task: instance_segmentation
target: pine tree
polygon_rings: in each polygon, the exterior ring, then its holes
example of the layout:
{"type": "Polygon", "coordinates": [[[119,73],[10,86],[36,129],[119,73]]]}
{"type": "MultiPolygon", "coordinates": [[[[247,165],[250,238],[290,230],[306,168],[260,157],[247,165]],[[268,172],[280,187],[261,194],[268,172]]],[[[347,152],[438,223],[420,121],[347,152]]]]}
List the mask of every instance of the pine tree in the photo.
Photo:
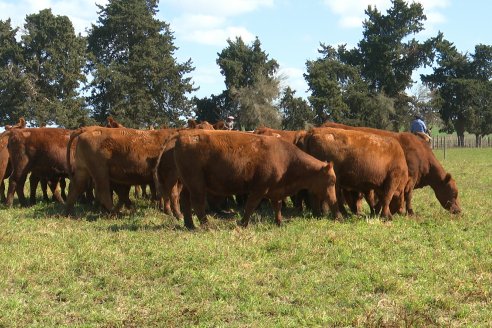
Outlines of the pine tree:
{"type": "Polygon", "coordinates": [[[157,0],[110,0],[105,7],[99,6],[99,18],[96,25],[92,25],[88,37],[89,62],[88,71],[94,79],[89,84],[90,94],[88,101],[92,108],[92,115],[98,122],[103,122],[111,114],[127,127],[143,127],[151,125],[178,125],[181,119],[190,114],[191,102],[186,98],[186,94],[194,90],[191,79],[184,76],[194,69],[190,60],[184,63],[177,63],[173,53],[178,49],[173,45],[174,38],[168,24],[155,18],[157,11],[157,0]]]}

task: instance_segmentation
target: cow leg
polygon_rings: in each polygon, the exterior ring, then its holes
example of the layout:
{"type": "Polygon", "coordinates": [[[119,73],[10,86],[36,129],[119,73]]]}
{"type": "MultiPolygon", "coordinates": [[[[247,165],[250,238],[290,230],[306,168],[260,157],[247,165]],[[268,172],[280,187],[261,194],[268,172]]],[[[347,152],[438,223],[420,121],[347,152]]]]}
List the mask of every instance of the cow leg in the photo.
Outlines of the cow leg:
{"type": "Polygon", "coordinates": [[[27,177],[27,175],[23,175],[16,181],[18,182],[15,186],[15,190],[18,196],[19,201],[22,207],[27,207],[28,205],[24,192],[24,187],[27,177]]]}
{"type": "Polygon", "coordinates": [[[242,220],[238,224],[244,227],[247,227],[249,223],[250,217],[262,200],[265,194],[266,193],[262,192],[260,193],[252,193],[247,196],[247,198],[245,206],[245,211],[242,220]]]}
{"type": "Polygon", "coordinates": [[[412,201],[413,191],[408,191],[410,192],[405,192],[405,198],[407,215],[413,216],[415,214],[412,205],[412,201]]]}
{"type": "Polygon", "coordinates": [[[180,204],[180,195],[182,188],[182,184],[178,182],[172,187],[170,195],[170,206],[175,218],[179,220],[183,218],[183,214],[181,213],[180,204]]]}
{"type": "MultiPolygon", "coordinates": [[[[345,199],[344,195],[343,190],[340,185],[337,185],[336,188],[336,195],[338,203],[339,210],[343,217],[347,217],[348,215],[348,213],[345,207],[346,200],[345,199]]],[[[324,216],[327,213],[323,213],[324,216]]],[[[323,205],[322,208],[324,207],[323,205]]]]}
{"type": "MultiPolygon", "coordinates": [[[[36,203],[36,193],[37,187],[39,183],[42,179],[32,174],[31,174],[29,178],[30,190],[30,205],[35,205],[36,203]]],[[[43,191],[43,200],[48,202],[48,198],[46,193],[46,189],[44,189],[43,191]]],[[[44,180],[44,187],[46,187],[46,183],[44,180]]],[[[43,186],[43,183],[40,184],[43,186]]]]}
{"type": "Polygon", "coordinates": [[[7,206],[11,207],[13,204],[13,198],[16,188],[16,181],[11,177],[9,180],[9,186],[7,191],[6,204],[7,206]]]}
{"type": "Polygon", "coordinates": [[[115,207],[115,212],[119,212],[122,207],[124,206],[128,209],[132,209],[133,205],[129,197],[131,186],[129,185],[123,185],[117,184],[119,185],[114,185],[114,189],[118,197],[118,202],[116,206],[115,207]]]}
{"type": "Polygon", "coordinates": [[[282,204],[283,203],[282,200],[271,200],[271,203],[275,213],[275,223],[280,226],[282,222],[282,216],[281,212],[282,204]]]}
{"type": "Polygon", "coordinates": [[[374,190],[370,190],[364,194],[364,197],[369,206],[370,210],[370,215],[373,216],[377,215],[379,212],[381,208],[379,203],[376,199],[376,196],[374,190]]]}
{"type": "Polygon", "coordinates": [[[5,184],[3,178],[3,176],[0,183],[0,198],[2,203],[5,203],[6,199],[5,192],[5,184]]]}
{"type": "Polygon", "coordinates": [[[112,194],[108,177],[104,177],[101,179],[96,177],[95,180],[95,196],[96,198],[99,202],[107,211],[111,213],[115,212],[114,206],[112,198],[112,194]]]}
{"type": "Polygon", "coordinates": [[[43,178],[39,180],[40,182],[42,192],[43,196],[43,200],[44,202],[48,202],[50,201],[47,190],[48,190],[48,186],[49,187],[53,195],[53,190],[51,187],[49,179],[43,178]]]}
{"type": "Polygon", "coordinates": [[[61,204],[64,204],[65,201],[63,197],[62,198],[60,183],[60,178],[55,178],[48,181],[48,185],[52,193],[52,200],[57,202],[61,204]]]}
{"type": "Polygon", "coordinates": [[[209,222],[208,221],[206,214],[206,198],[205,193],[201,192],[190,192],[190,197],[191,205],[201,225],[205,225],[209,222]]]}
{"type": "Polygon", "coordinates": [[[353,214],[360,215],[362,211],[362,203],[363,195],[357,191],[352,191],[344,189],[343,188],[342,192],[346,202],[353,214]]]}
{"type": "Polygon", "coordinates": [[[139,185],[135,185],[134,188],[134,195],[136,199],[140,198],[141,192],[142,194],[141,186],[139,185]]]}
{"type": "Polygon", "coordinates": [[[153,187],[151,183],[149,186],[151,191],[150,195],[148,194],[147,193],[147,185],[145,184],[141,184],[142,198],[149,199],[147,198],[151,198],[154,193],[152,190],[153,187]]]}
{"type": "Polygon", "coordinates": [[[179,204],[182,185],[178,180],[175,170],[170,172],[166,175],[159,182],[159,176],[155,176],[153,185],[156,190],[157,197],[162,196],[165,202],[164,207],[164,212],[169,215],[172,212],[177,219],[181,219],[183,216],[180,209],[180,204],[179,204]]]}
{"type": "Polygon", "coordinates": [[[195,229],[195,226],[193,222],[190,198],[190,194],[187,188],[185,187],[184,186],[181,195],[181,204],[183,208],[184,224],[187,229],[191,230],[195,229]]]}
{"type": "MultiPolygon", "coordinates": [[[[385,218],[386,219],[391,219],[392,215],[391,216],[390,204],[394,194],[395,194],[396,187],[398,186],[397,181],[392,173],[391,176],[387,180],[384,185],[381,195],[377,195],[379,196],[382,208],[381,211],[381,217],[385,218]]],[[[400,195],[401,198],[404,195],[400,195]]],[[[401,192],[403,193],[403,189],[401,192]]]]}
{"type": "Polygon", "coordinates": [[[67,199],[65,205],[65,216],[69,216],[73,215],[73,210],[75,202],[77,201],[81,194],[87,190],[87,186],[90,184],[91,180],[90,176],[87,171],[80,169],[76,170],[74,175],[71,179],[67,199]]]}
{"type": "Polygon", "coordinates": [[[61,178],[60,177],[59,182],[61,197],[64,200],[62,201],[66,201],[67,197],[66,192],[66,180],[65,178],[61,178]]]}
{"type": "Polygon", "coordinates": [[[5,189],[5,184],[4,180],[10,173],[10,166],[7,160],[7,163],[5,164],[0,163],[0,194],[1,202],[4,203],[6,202],[5,189]]]}

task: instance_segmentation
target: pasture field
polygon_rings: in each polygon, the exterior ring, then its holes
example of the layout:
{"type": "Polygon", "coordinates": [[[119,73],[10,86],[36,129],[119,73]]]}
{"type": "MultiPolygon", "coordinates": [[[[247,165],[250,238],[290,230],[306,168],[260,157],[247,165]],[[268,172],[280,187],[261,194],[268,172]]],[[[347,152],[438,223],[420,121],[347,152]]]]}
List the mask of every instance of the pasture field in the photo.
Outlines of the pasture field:
{"type": "Polygon", "coordinates": [[[285,224],[281,227],[274,226],[270,208],[262,209],[247,229],[236,227],[237,216],[227,219],[212,218],[209,228],[190,232],[183,229],[183,224],[155,210],[145,200],[138,200],[136,210],[119,218],[110,218],[77,206],[78,221],[58,215],[64,211],[61,205],[40,203],[28,209],[0,207],[0,327],[187,327],[192,326],[263,327],[346,326],[379,327],[409,327],[456,326],[491,327],[492,321],[492,149],[448,149],[445,162],[440,151],[435,152],[445,167],[457,180],[464,214],[453,217],[442,209],[430,188],[416,190],[414,196],[415,217],[395,216],[392,222],[382,222],[369,216],[349,218],[341,222],[313,218],[307,213],[300,215],[287,208],[285,224]]]}

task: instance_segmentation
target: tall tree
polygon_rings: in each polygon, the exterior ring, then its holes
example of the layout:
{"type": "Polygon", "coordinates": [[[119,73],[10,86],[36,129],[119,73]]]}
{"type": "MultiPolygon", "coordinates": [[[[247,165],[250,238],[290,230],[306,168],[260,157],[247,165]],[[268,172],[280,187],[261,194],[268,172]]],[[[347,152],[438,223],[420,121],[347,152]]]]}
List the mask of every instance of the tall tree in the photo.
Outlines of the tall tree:
{"type": "Polygon", "coordinates": [[[194,90],[191,78],[184,76],[194,70],[191,60],[177,64],[174,54],[177,49],[174,45],[174,38],[168,24],[155,18],[157,11],[157,0],[110,0],[105,7],[99,5],[99,18],[96,25],[92,25],[88,37],[88,49],[90,53],[88,71],[94,77],[89,86],[91,94],[88,98],[95,119],[102,122],[110,115],[117,117],[125,125],[131,127],[143,127],[155,124],[178,125],[181,117],[188,116],[192,105],[185,95],[194,90]]]}
{"type": "Polygon", "coordinates": [[[211,95],[209,99],[209,97],[201,98],[194,98],[194,102],[196,107],[195,112],[196,116],[199,121],[207,121],[211,123],[214,123],[220,120],[222,120],[226,117],[225,98],[225,92],[220,95],[211,95]]]}
{"type": "Polygon", "coordinates": [[[492,46],[476,45],[474,54],[460,53],[452,43],[442,38],[437,46],[437,60],[432,74],[422,75],[422,80],[436,95],[435,104],[439,109],[441,117],[445,125],[443,130],[449,132],[457,131],[459,145],[464,146],[464,132],[468,131],[478,136],[490,133],[490,93],[490,86],[492,78],[492,46]]]}
{"type": "Polygon", "coordinates": [[[250,46],[246,45],[241,37],[237,37],[235,41],[227,40],[228,46],[218,54],[217,64],[219,65],[221,73],[225,79],[226,90],[225,93],[227,98],[226,102],[229,106],[227,114],[237,116],[239,124],[246,129],[253,129],[262,124],[280,126],[280,117],[278,111],[273,104],[273,100],[279,96],[279,80],[275,75],[279,66],[275,59],[268,59],[268,54],[261,49],[261,43],[257,37],[250,46]]]}
{"type": "Polygon", "coordinates": [[[344,101],[343,94],[349,85],[360,79],[360,74],[356,67],[345,64],[340,60],[337,50],[331,46],[327,46],[322,44],[319,53],[324,56],[314,61],[306,61],[307,72],[304,76],[308,84],[311,94],[308,98],[316,113],[315,122],[320,124],[328,120],[340,122],[344,122],[350,109],[344,101]]]}
{"type": "Polygon", "coordinates": [[[421,43],[410,37],[423,30],[423,22],[426,18],[421,4],[416,2],[409,4],[403,0],[391,0],[392,5],[384,16],[376,7],[369,6],[365,12],[367,17],[363,24],[363,39],[358,43],[358,47],[350,50],[344,46],[340,46],[337,51],[330,47],[323,46],[321,53],[325,55],[319,62],[307,62],[308,72],[306,78],[313,94],[310,100],[319,114],[319,104],[324,103],[326,113],[325,118],[342,121],[348,119],[354,120],[354,113],[362,122],[367,114],[363,109],[357,115],[357,108],[348,108],[342,104],[341,99],[346,96],[343,90],[349,89],[353,91],[351,106],[363,100],[369,101],[365,109],[372,108],[378,112],[380,108],[374,102],[383,101],[384,112],[375,113],[374,117],[390,116],[384,121],[390,121],[393,129],[398,129],[403,116],[408,115],[410,97],[406,95],[406,89],[412,85],[412,73],[418,68],[431,62],[435,40],[433,38],[421,43]],[[360,76],[360,82],[348,68],[355,68],[360,76]],[[363,97],[364,89],[368,91],[363,97]],[[394,108],[387,107],[390,103],[394,108]],[[388,103],[386,98],[391,98],[388,103]]]}
{"type": "Polygon", "coordinates": [[[26,116],[26,110],[25,112],[27,94],[26,93],[26,85],[21,68],[22,54],[22,49],[20,45],[15,39],[19,28],[12,28],[10,19],[4,21],[0,21],[0,125],[11,124],[18,121],[21,116],[26,116]]]}
{"type": "Polygon", "coordinates": [[[289,130],[297,130],[306,128],[308,125],[313,123],[314,121],[315,114],[313,110],[309,105],[306,100],[301,97],[295,97],[295,91],[288,86],[284,91],[282,96],[280,100],[280,110],[282,114],[282,128],[289,130]]]}
{"type": "Polygon", "coordinates": [[[23,63],[27,85],[28,99],[27,118],[33,121],[38,125],[51,124],[55,123],[67,127],[75,127],[87,121],[87,113],[84,109],[83,99],[79,95],[80,84],[86,80],[82,70],[85,63],[85,41],[83,37],[75,34],[73,26],[68,16],[56,16],[52,14],[51,9],[44,9],[37,14],[27,15],[24,26],[25,33],[22,37],[23,63]]]}

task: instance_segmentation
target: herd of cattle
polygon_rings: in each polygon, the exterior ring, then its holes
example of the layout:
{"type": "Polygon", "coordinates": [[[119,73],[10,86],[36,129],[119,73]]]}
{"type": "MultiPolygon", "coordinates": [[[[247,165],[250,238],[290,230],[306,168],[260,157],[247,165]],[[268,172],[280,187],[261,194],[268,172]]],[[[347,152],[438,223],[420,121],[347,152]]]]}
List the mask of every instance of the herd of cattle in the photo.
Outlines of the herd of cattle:
{"type": "Polygon", "coordinates": [[[54,199],[65,204],[65,215],[72,215],[76,201],[94,201],[110,212],[118,212],[122,206],[130,206],[130,186],[150,186],[152,196],[155,201],[160,200],[164,210],[178,218],[183,218],[186,228],[193,228],[192,211],[202,224],[206,223],[206,207],[218,209],[227,198],[235,195],[237,200],[244,199],[244,214],[240,224],[246,226],[252,213],[263,199],[269,199],[274,210],[276,223],[281,224],[281,207],[285,198],[291,195],[294,205],[301,208],[305,204],[317,215],[326,213],[329,209],[336,219],[347,214],[345,204],[355,213],[360,214],[363,198],[367,201],[372,213],[389,219],[395,213],[413,215],[412,194],[414,189],[430,185],[442,207],[454,214],[461,212],[455,180],[442,167],[426,141],[416,135],[405,132],[399,133],[369,128],[353,127],[335,123],[326,123],[320,127],[297,131],[290,131],[259,128],[254,133],[235,131],[221,130],[222,125],[189,122],[188,128],[172,129],[142,130],[126,128],[109,118],[107,127],[91,126],[70,130],[59,128],[26,128],[23,118],[17,125],[5,127],[6,131],[0,135],[0,176],[2,201],[12,207],[15,192],[22,207],[28,205],[24,192],[25,181],[30,173],[30,204],[36,203],[36,186],[41,182],[44,198],[48,198],[45,190],[50,187],[54,199]],[[65,195],[65,177],[70,179],[68,195],[65,195]],[[8,177],[9,181],[6,198],[4,182],[8,177]],[[113,204],[113,192],[119,197],[117,204],[113,204]]]}

